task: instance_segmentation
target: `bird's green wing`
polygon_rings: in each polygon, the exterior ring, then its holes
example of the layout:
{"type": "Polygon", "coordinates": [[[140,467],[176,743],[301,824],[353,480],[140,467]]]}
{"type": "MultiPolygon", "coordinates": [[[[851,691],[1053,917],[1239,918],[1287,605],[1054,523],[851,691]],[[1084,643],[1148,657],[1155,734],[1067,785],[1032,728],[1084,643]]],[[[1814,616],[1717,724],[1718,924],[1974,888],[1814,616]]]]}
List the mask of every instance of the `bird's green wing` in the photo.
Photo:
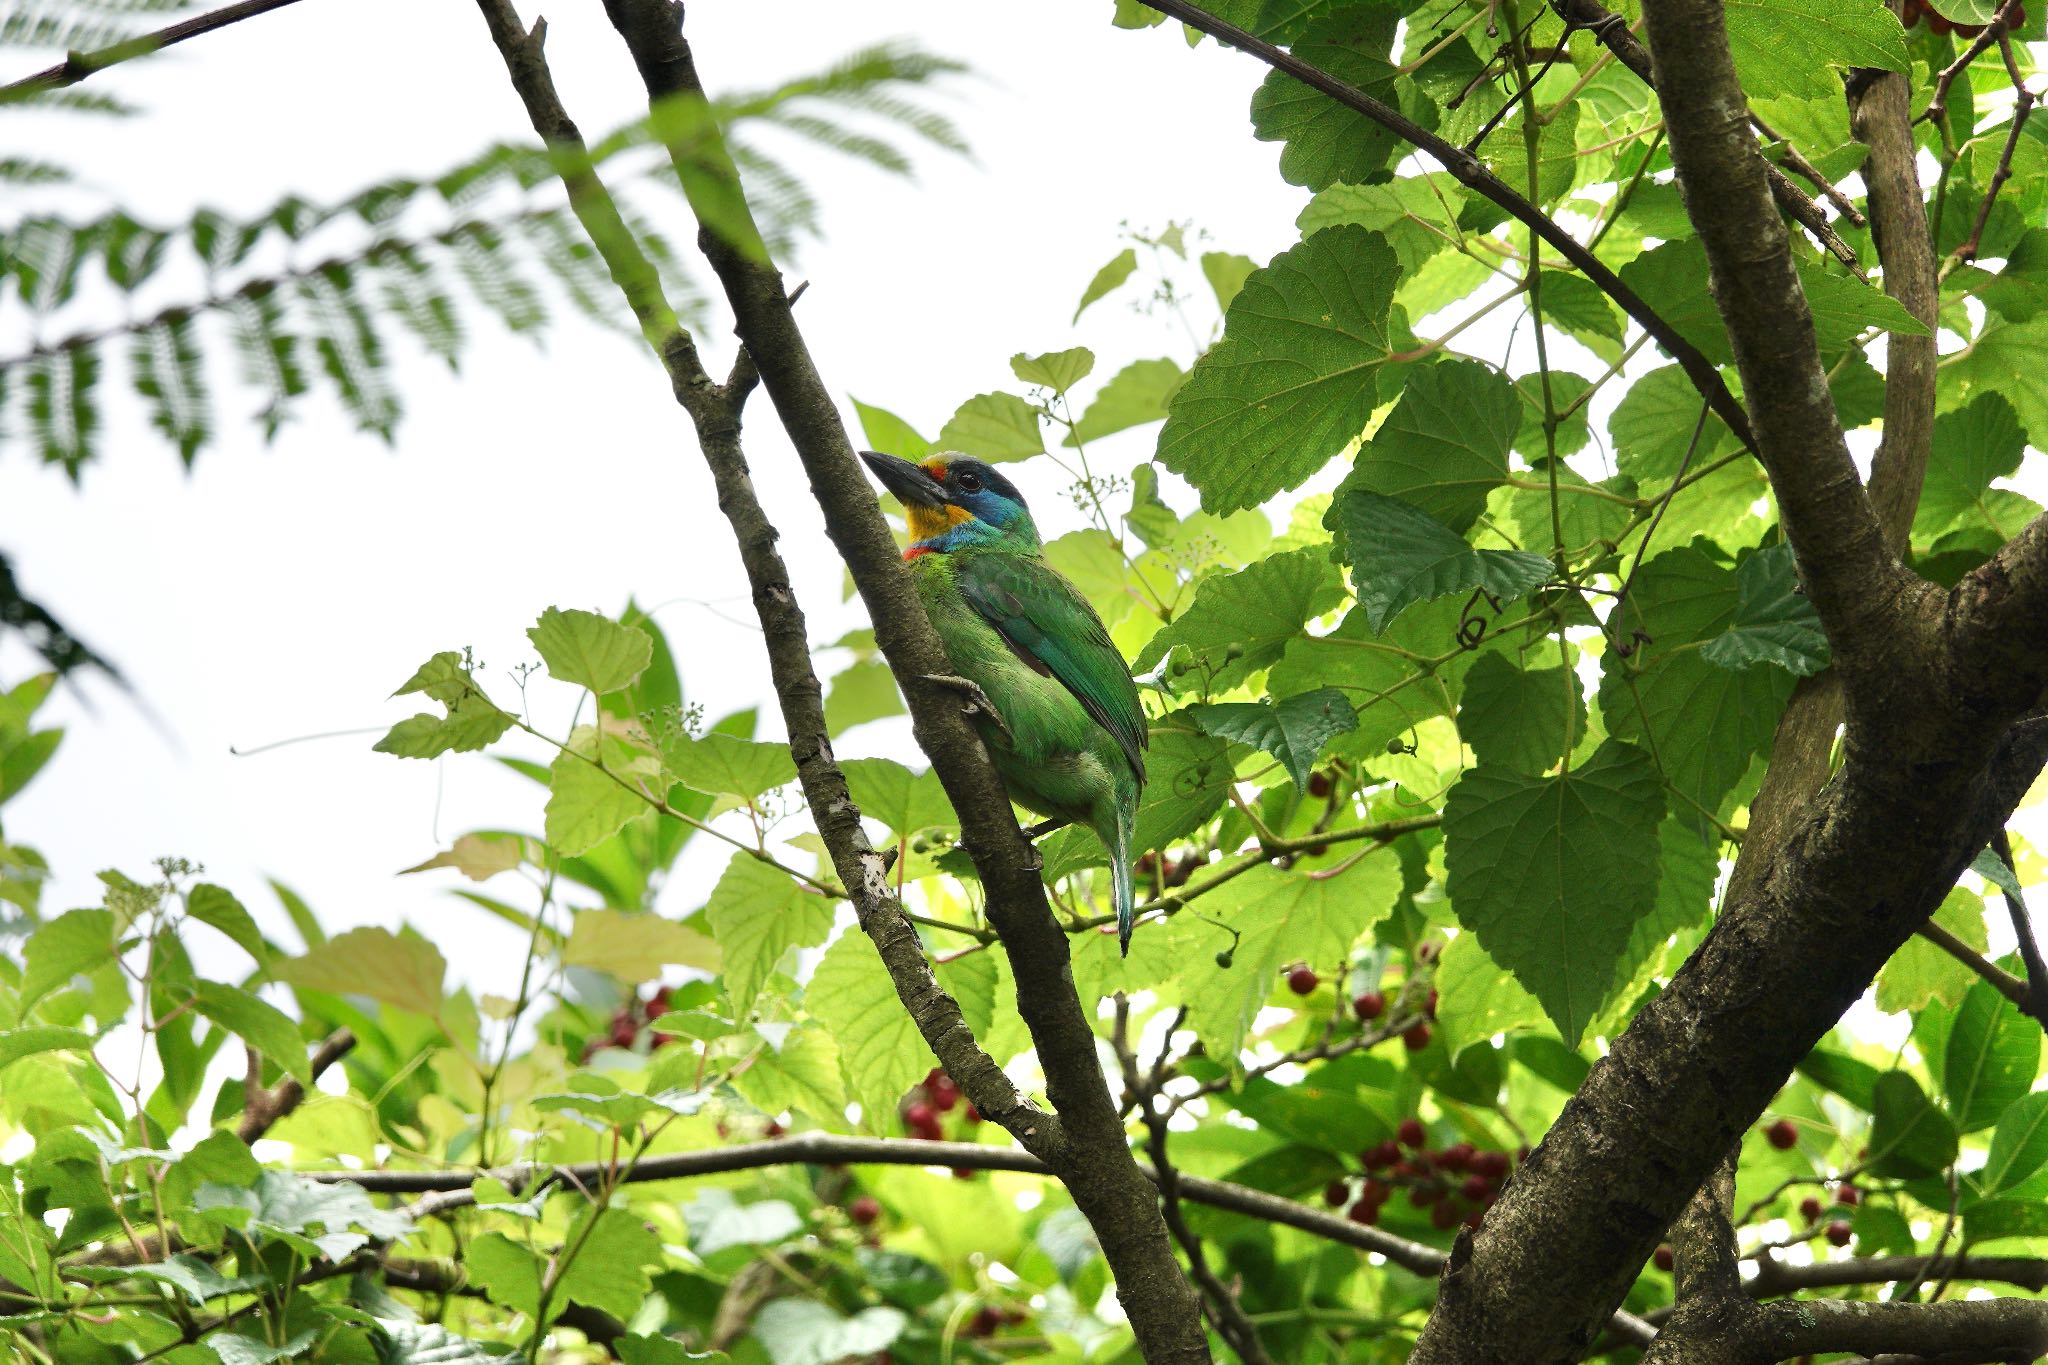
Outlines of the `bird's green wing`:
{"type": "Polygon", "coordinates": [[[1143,750],[1148,740],[1146,720],[1126,663],[1092,606],[1055,570],[1036,555],[988,552],[952,556],[958,587],[966,601],[997,630],[1025,661],[1060,681],[1119,744],[1140,781],[1144,778],[1143,750]]]}

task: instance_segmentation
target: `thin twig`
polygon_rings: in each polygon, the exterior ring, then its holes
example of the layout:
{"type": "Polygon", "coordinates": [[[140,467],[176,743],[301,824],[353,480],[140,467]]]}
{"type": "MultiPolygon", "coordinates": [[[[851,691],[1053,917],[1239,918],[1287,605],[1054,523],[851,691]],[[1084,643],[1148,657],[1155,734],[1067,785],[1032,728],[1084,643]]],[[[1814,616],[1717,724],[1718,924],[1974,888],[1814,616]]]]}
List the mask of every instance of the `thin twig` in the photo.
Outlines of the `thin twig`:
{"type": "Polygon", "coordinates": [[[2010,39],[2001,31],[1996,39],[2015,91],[2015,108],[2005,143],[1968,237],[1953,254],[1958,261],[1967,262],[1974,260],[1981,245],[1981,239],[1999,193],[2012,174],[2012,162],[2024,128],[2038,99],[2025,84],[2014,56],[2010,39]]]}
{"type": "MultiPolygon", "coordinates": [[[[305,1097],[306,1089],[294,1076],[283,1076],[275,1087],[266,1090],[260,1084],[260,1070],[254,1049],[250,1049],[250,1065],[244,1100],[244,1112],[235,1129],[243,1142],[253,1144],[280,1120],[295,1110],[305,1097]]],[[[349,1028],[335,1029],[315,1050],[308,1061],[309,1078],[317,1082],[321,1075],[356,1045],[357,1038],[349,1028]]]]}
{"type": "Polygon", "coordinates": [[[242,0],[238,3],[175,23],[158,30],[93,52],[70,52],[63,62],[0,87],[0,104],[17,101],[42,92],[71,86],[98,72],[290,4],[296,0],[242,0]]]}

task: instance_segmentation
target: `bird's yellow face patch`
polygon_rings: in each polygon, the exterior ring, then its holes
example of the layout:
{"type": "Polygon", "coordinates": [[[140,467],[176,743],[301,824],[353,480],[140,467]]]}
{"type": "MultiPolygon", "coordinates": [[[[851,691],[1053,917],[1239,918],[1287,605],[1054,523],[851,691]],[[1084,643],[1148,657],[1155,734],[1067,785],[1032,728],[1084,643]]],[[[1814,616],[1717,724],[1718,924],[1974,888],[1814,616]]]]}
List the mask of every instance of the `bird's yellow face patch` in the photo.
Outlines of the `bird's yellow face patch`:
{"type": "Polygon", "coordinates": [[[908,532],[913,542],[937,538],[953,527],[973,520],[973,514],[965,508],[954,506],[936,508],[910,504],[905,507],[908,532]]]}

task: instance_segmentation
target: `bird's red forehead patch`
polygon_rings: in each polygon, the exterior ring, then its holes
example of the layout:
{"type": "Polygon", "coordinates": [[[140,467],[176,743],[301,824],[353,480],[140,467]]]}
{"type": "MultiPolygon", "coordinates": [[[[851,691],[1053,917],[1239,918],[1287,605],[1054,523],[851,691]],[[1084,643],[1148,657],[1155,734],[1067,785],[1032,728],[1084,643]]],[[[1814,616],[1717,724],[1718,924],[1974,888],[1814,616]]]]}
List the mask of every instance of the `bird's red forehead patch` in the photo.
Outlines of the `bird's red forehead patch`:
{"type": "Polygon", "coordinates": [[[943,460],[932,460],[922,466],[923,470],[936,481],[943,482],[947,474],[947,462],[943,460]]]}

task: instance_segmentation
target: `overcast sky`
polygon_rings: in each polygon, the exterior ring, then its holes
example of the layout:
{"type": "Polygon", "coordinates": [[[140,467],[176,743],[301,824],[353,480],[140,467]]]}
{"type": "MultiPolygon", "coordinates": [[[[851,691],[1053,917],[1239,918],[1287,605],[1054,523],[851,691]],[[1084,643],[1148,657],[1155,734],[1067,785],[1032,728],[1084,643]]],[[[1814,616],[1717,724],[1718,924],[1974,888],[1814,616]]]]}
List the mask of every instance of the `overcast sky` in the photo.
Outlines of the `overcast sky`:
{"type": "MultiPolygon", "coordinates": [[[[679,652],[687,693],[713,716],[771,697],[739,565],[690,433],[657,368],[632,345],[560,310],[541,347],[507,336],[474,310],[460,377],[396,338],[407,414],[393,448],[360,434],[323,398],[266,449],[253,422],[254,395],[217,375],[223,435],[187,475],[123,388],[113,391],[106,453],[77,490],[15,445],[0,460],[0,540],[29,592],[121,665],[163,729],[111,688],[92,681],[45,712],[69,728],[61,756],[6,814],[7,837],[41,847],[57,870],[47,909],[97,902],[100,867],[140,874],[162,853],[198,860],[290,942],[263,877],[294,885],[333,926],[411,920],[451,946],[461,975],[489,990],[517,967],[518,937],[447,893],[455,874],[394,877],[472,827],[538,828],[543,793],[475,755],[424,764],[371,753],[372,735],[303,743],[240,759],[229,753],[298,735],[387,724],[417,708],[384,699],[431,652],[473,644],[504,694],[506,669],[532,656],[522,631],[549,604],[615,610],[630,596],[652,605],[679,652]]],[[[1113,30],[1106,1],[1023,5],[699,1],[688,14],[705,80],[715,91],[771,86],[881,40],[908,39],[973,68],[938,98],[972,143],[973,161],[920,151],[915,182],[812,154],[796,160],[822,202],[826,239],[802,250],[803,324],[831,389],[894,409],[931,434],[968,395],[1015,383],[1009,355],[1088,343],[1108,366],[1193,349],[1180,325],[1107,302],[1069,326],[1082,287],[1122,245],[1118,227],[1192,220],[1222,248],[1264,259],[1289,244],[1304,196],[1274,174],[1274,148],[1250,139],[1245,110],[1260,69],[1211,45],[1190,52],[1177,29],[1113,30]]],[[[122,123],[10,116],[8,135],[73,168],[94,194],[57,200],[77,213],[114,198],[147,219],[177,224],[202,204],[253,215],[290,191],[329,201],[396,173],[431,175],[529,129],[474,7],[463,0],[307,0],[93,80],[149,112],[122,123]]],[[[750,456],[820,643],[859,623],[790,450],[761,402],[749,431],[750,456]]],[[[594,3],[550,9],[549,55],[565,102],[587,132],[602,132],[644,107],[629,59],[594,3]]],[[[1018,475],[1049,535],[1076,523],[1060,472],[1038,461],[1018,475]]],[[[886,722],[856,733],[842,751],[902,754],[904,735],[886,722]]],[[[34,664],[17,641],[0,647],[0,678],[20,679],[34,664]]],[[[690,238],[679,200],[648,196],[679,243],[690,238]]],[[[531,903],[503,878],[483,889],[531,903]]],[[[706,848],[698,865],[710,877],[724,857],[706,848]]],[[[706,340],[729,355],[721,323],[706,340]]]]}

